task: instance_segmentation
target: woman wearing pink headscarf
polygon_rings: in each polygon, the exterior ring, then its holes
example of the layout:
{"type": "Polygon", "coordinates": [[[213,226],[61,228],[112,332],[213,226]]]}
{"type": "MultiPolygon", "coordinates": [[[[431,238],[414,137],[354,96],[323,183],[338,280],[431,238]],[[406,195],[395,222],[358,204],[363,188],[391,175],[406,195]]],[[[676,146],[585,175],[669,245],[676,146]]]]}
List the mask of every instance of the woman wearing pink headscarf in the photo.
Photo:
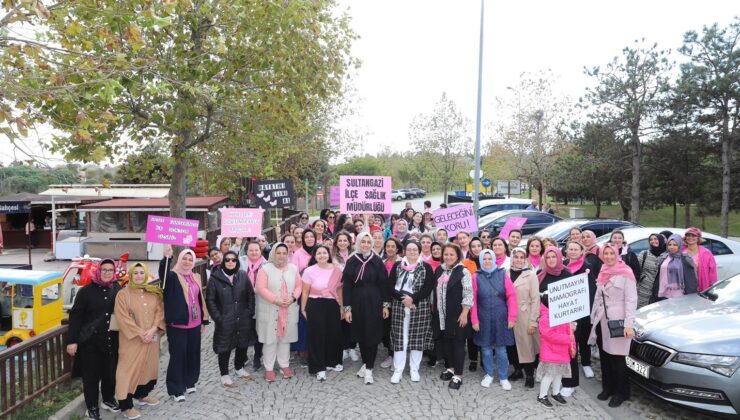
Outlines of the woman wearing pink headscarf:
{"type": "Polygon", "coordinates": [[[591,316],[592,328],[588,343],[592,345],[597,344],[600,352],[602,376],[602,392],[596,397],[602,401],[610,398],[609,407],[617,407],[630,398],[630,389],[625,358],[629,353],[631,340],[634,335],[633,325],[637,308],[637,287],[633,270],[623,261],[619,257],[619,251],[617,247],[608,243],[602,248],[600,256],[603,262],[601,270],[597,279],[597,290],[591,316]],[[608,325],[609,320],[624,320],[624,331],[623,336],[611,337],[608,325]]]}
{"type": "Polygon", "coordinates": [[[163,296],[165,317],[170,355],[166,382],[168,394],[172,396],[176,402],[185,402],[184,395],[196,392],[195,384],[198,380],[200,371],[200,358],[201,336],[205,327],[210,322],[202,287],[200,275],[192,271],[196,258],[195,253],[189,249],[185,249],[179,255],[173,270],[166,274],[163,296]]]}
{"type": "Polygon", "coordinates": [[[688,254],[693,259],[697,274],[698,282],[698,291],[704,291],[718,281],[717,272],[717,265],[714,257],[711,251],[701,246],[702,238],[702,234],[701,230],[695,227],[689,227],[686,231],[684,235],[685,248],[683,249],[683,253],[688,254]]]}

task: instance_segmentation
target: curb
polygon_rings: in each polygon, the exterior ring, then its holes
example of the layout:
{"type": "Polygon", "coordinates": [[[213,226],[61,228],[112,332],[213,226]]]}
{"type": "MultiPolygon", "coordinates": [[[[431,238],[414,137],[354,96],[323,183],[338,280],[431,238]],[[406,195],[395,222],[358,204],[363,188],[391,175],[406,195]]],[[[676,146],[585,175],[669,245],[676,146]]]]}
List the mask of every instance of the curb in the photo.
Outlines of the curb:
{"type": "MultiPolygon", "coordinates": [[[[84,416],[86,408],[84,400],[84,394],[79,395],[65,406],[47,419],[51,420],[68,420],[74,415],[84,416]]],[[[162,347],[167,340],[166,334],[161,341],[161,345],[162,347]]]]}
{"type": "Polygon", "coordinates": [[[49,420],[66,420],[70,419],[72,415],[84,415],[85,405],[84,399],[84,395],[81,394],[53,415],[49,417],[49,420]]]}

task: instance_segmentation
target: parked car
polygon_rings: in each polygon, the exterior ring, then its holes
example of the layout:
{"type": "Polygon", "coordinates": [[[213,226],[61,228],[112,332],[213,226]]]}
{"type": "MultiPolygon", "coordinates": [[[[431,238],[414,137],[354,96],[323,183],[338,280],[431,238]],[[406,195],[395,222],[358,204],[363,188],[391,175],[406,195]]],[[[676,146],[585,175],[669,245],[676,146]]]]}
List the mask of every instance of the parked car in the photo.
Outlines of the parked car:
{"type": "Polygon", "coordinates": [[[642,308],[636,313],[635,333],[630,352],[626,360],[630,378],[634,382],[659,398],[672,403],[709,413],[716,416],[737,418],[740,413],[740,375],[737,371],[740,366],[740,274],[716,284],[703,292],[665,300],[642,308]]]}
{"type": "Polygon", "coordinates": [[[414,192],[415,193],[417,197],[425,197],[427,193],[426,192],[425,190],[418,188],[411,188],[410,190],[414,192]]]}
{"type": "Polygon", "coordinates": [[[629,227],[640,227],[640,226],[628,221],[616,219],[567,219],[556,223],[535,233],[539,238],[550,237],[554,239],[561,245],[565,245],[569,239],[570,231],[573,227],[578,227],[584,230],[592,230],[597,237],[607,234],[616,229],[623,229],[629,227]]]}
{"type": "Polygon", "coordinates": [[[492,233],[492,236],[496,236],[502,229],[510,217],[524,217],[527,219],[521,230],[524,235],[530,235],[563,219],[545,212],[528,210],[504,210],[491,213],[479,219],[478,224],[480,231],[486,230],[492,233]]]}
{"type": "Polygon", "coordinates": [[[405,198],[408,199],[410,199],[417,198],[417,194],[413,191],[410,189],[399,189],[399,191],[405,194],[405,198]]]}
{"type": "Polygon", "coordinates": [[[394,190],[396,189],[392,190],[392,200],[394,201],[398,201],[402,200],[406,198],[406,194],[400,191],[401,190],[394,190]]]}
{"type": "MultiPolygon", "coordinates": [[[[740,273],[740,242],[718,236],[704,231],[702,234],[703,243],[701,245],[710,250],[714,256],[717,264],[717,272],[719,281],[740,273]]],[[[638,254],[642,251],[649,248],[648,238],[652,234],[667,230],[683,236],[686,229],[666,227],[640,227],[623,229],[625,240],[629,245],[632,251],[638,254]]],[[[596,239],[601,246],[608,241],[610,235],[605,235],[596,239]]]]}
{"type": "MultiPolygon", "coordinates": [[[[513,198],[515,199],[488,199],[479,201],[479,209],[477,215],[479,219],[494,212],[505,210],[523,210],[531,204],[530,200],[513,198]]],[[[450,206],[469,204],[469,202],[458,202],[456,203],[450,203],[450,206]]]]}

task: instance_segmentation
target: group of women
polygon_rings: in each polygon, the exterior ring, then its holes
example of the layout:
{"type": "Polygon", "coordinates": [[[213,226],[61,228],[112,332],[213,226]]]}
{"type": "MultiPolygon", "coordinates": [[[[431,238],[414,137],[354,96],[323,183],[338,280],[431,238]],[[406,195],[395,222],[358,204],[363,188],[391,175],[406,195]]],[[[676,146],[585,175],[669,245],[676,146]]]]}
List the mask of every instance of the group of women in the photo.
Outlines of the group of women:
{"type": "Polygon", "coordinates": [[[466,352],[470,361],[469,371],[477,370],[479,355],[484,374],[481,386],[489,388],[497,377],[503,390],[512,390],[511,381],[523,379],[526,389],[541,383],[537,401],[548,409],[567,400],[579,383],[578,354],[586,378],[592,378],[591,345],[599,346],[604,389],[597,397],[616,407],[629,397],[625,357],[629,352],[635,312],[640,304],[702,290],[716,281],[716,268],[701,246],[701,231],[691,227],[684,236],[655,234],[650,240],[651,248],[637,257],[629,248],[621,231],[613,232],[610,242],[599,248],[594,232],[573,229],[563,250],[553,239],[532,237],[520,248],[521,232],[516,230],[504,238],[485,233],[458,232],[449,239],[445,230],[431,227],[423,214],[408,209],[387,224],[382,216],[353,217],[326,211],[312,225],[302,220],[270,247],[255,241],[244,241],[240,250],[217,246],[210,254],[209,277],[205,290],[192,268],[195,258],[191,250],[182,251],[172,271],[164,270],[162,288],[148,285],[148,273],[142,263],[132,267],[132,280],[120,293],[108,270],[114,262],[102,260],[96,281],[80,291],[70,317],[70,354],[85,354],[81,365],[89,418],[98,416],[98,386],[102,381],[103,409],[121,410],[128,419],[140,415],[131,402],[134,397],[142,406],[159,403],[148,395],[157,380],[158,334],[167,333],[170,353],[166,388],[175,401],[184,401],[186,394],[195,392],[199,374],[201,332],[210,319],[215,323],[213,343],[224,388],[236,387],[229,370],[230,355],[234,351],[234,373],[243,380],[254,380],[246,368],[248,346],[254,346],[253,372],[264,366],[266,382],[276,381],[275,361],[284,380],[295,375],[289,364],[292,348],[319,382],[328,380],[327,372],[342,372],[346,357],[363,361],[357,375],[366,384],[372,384],[379,343],[383,343],[389,353],[380,366],[392,368],[391,384],[402,382],[407,365],[411,382],[421,381],[420,367],[425,353],[430,367],[444,360],[440,377],[452,390],[461,388],[466,352]],[[582,273],[589,279],[591,315],[571,323],[549,325],[548,284],[582,273]],[[120,328],[115,332],[107,323],[114,312],[120,328]],[[623,329],[613,328],[611,320],[622,320],[623,329]],[[268,259],[262,254],[269,247],[268,259]]]}

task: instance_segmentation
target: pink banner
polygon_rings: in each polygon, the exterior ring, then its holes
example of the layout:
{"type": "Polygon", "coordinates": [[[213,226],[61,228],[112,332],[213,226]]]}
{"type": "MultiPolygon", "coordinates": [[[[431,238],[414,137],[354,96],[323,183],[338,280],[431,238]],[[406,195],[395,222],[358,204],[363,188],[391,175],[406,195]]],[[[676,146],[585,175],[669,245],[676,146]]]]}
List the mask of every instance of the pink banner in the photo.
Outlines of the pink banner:
{"type": "Polygon", "coordinates": [[[510,231],[516,229],[521,229],[526,222],[527,218],[523,217],[511,217],[507,219],[507,220],[502,229],[497,236],[507,240],[509,235],[510,231]]]}
{"type": "Polygon", "coordinates": [[[147,242],[160,243],[192,247],[196,243],[199,225],[199,221],[194,220],[153,215],[149,215],[147,220],[146,239],[147,242]]]}
{"type": "Polygon", "coordinates": [[[392,213],[391,187],[391,177],[385,176],[381,177],[373,176],[340,176],[340,209],[342,213],[351,214],[371,213],[380,214],[388,214],[392,213]]]}
{"type": "Polygon", "coordinates": [[[227,237],[237,237],[241,238],[248,237],[255,237],[261,234],[264,210],[252,208],[220,208],[221,214],[221,235],[227,237]]]}
{"type": "Polygon", "coordinates": [[[455,236],[460,231],[465,231],[471,233],[478,231],[477,220],[472,204],[462,204],[436,210],[433,213],[433,218],[435,223],[435,227],[446,229],[449,237],[455,236]]]}
{"type": "Polygon", "coordinates": [[[331,186],[330,189],[329,203],[331,207],[336,207],[340,205],[340,190],[339,186],[331,186]]]}

